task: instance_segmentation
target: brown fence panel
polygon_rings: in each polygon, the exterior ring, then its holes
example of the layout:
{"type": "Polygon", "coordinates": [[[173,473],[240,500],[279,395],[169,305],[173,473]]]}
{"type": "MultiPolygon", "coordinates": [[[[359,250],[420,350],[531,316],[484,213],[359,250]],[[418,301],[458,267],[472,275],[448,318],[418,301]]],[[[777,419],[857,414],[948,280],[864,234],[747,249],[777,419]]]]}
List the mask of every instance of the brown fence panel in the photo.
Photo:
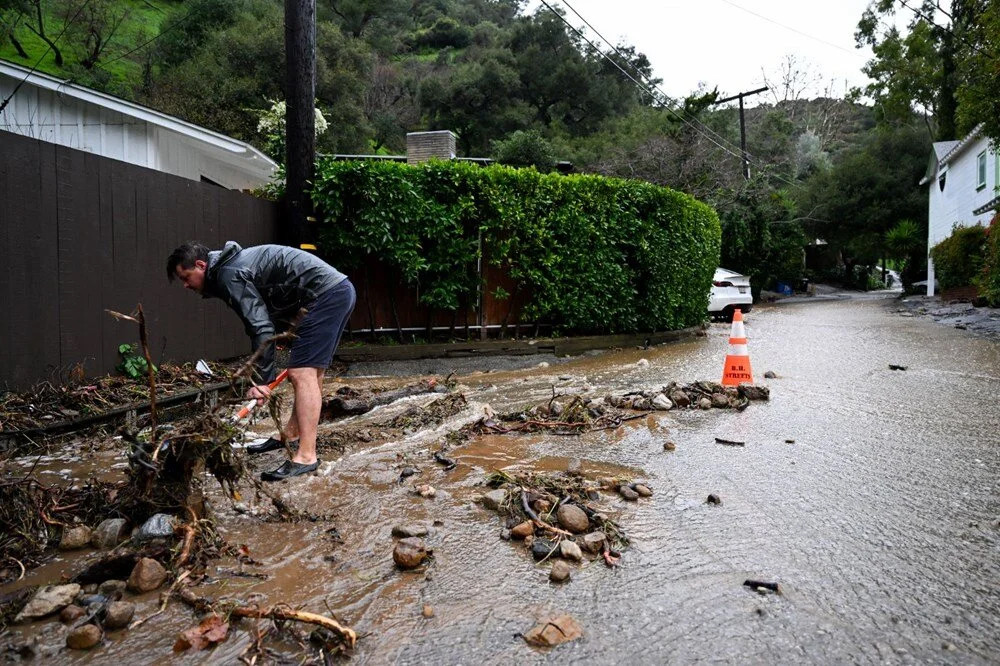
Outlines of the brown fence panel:
{"type": "Polygon", "coordinates": [[[168,282],[164,273],[166,256],[177,244],[194,239],[219,248],[226,239],[248,245],[276,241],[280,211],[277,204],[130,164],[0,131],[0,257],[8,273],[0,288],[4,314],[0,319],[0,388],[23,389],[39,381],[64,379],[68,370],[81,362],[88,375],[112,372],[119,361],[117,346],[138,341],[136,325],[111,319],[104,309],[130,313],[140,301],[146,312],[153,360],[193,360],[200,357],[221,358],[245,354],[250,346],[240,323],[220,300],[200,298],[168,282]]]}

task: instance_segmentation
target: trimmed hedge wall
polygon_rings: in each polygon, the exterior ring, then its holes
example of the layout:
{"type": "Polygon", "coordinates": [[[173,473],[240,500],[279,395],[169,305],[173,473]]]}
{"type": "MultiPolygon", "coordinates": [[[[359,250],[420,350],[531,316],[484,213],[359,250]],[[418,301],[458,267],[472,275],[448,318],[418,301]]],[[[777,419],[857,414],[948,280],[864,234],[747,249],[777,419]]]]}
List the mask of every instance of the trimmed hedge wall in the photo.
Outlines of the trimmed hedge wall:
{"type": "Polygon", "coordinates": [[[340,266],[354,268],[368,255],[376,255],[419,291],[421,303],[452,311],[464,302],[474,302],[479,278],[475,265],[480,256],[507,270],[523,292],[530,295],[522,317],[577,332],[625,332],[679,329],[704,321],[712,276],[719,260],[721,229],[715,210],[685,194],[643,182],[584,175],[539,174],[536,170],[435,161],[416,166],[392,162],[349,162],[328,160],[319,163],[312,197],[321,217],[320,250],[340,266]]]}

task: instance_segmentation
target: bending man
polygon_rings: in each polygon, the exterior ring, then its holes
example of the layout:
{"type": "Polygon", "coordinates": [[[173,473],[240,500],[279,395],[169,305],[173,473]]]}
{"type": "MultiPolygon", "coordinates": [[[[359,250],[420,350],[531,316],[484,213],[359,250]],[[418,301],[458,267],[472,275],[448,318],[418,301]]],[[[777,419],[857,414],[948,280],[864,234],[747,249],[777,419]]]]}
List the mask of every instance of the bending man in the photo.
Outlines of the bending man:
{"type": "MultiPolygon", "coordinates": [[[[278,332],[287,329],[301,308],[308,311],[298,324],[289,359],[288,376],[294,388],[294,403],[289,420],[281,436],[299,440],[296,455],[273,471],[261,473],[264,481],[275,481],[316,471],[319,463],[316,454],[316,435],[322,403],[321,389],[325,370],[330,364],[355,302],[355,289],[347,277],[325,262],[303,250],[277,245],[264,245],[245,248],[230,240],[221,251],[212,251],[197,242],[185,243],[174,250],[167,260],[168,280],[179,279],[186,288],[208,297],[220,298],[239,315],[256,351],[278,332]]],[[[270,343],[257,360],[255,382],[246,395],[262,403],[271,392],[267,385],[275,377],[274,344],[270,343]]],[[[264,443],[247,447],[248,453],[261,453],[282,448],[284,440],[271,438],[264,443]]]]}

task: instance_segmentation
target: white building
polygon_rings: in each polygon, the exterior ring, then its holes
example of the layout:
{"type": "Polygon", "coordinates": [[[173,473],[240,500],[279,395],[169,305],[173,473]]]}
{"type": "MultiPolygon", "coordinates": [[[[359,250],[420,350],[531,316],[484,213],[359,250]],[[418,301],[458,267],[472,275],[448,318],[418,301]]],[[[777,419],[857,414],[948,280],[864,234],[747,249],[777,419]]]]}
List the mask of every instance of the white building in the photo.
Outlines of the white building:
{"type": "Polygon", "coordinates": [[[253,189],[269,182],[277,167],[271,159],[250,145],[179,119],[133,103],[4,61],[0,61],[0,104],[18,89],[0,115],[0,129],[142,166],[198,181],[210,182],[230,189],[253,189]]]}
{"type": "Polygon", "coordinates": [[[954,226],[988,225],[1000,202],[1000,163],[995,150],[990,147],[988,139],[981,134],[981,127],[977,127],[960,141],[935,142],[925,177],[920,182],[929,185],[928,258],[927,295],[935,295],[935,275],[933,262],[929,255],[930,249],[950,235],[954,226]]]}

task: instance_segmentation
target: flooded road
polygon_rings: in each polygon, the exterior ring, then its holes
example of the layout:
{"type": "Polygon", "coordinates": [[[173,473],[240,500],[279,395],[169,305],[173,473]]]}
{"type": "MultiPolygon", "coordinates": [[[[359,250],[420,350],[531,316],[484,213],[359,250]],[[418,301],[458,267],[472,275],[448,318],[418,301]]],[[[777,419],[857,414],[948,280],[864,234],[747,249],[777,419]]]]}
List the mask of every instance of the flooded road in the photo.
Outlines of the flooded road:
{"type": "MultiPolygon", "coordinates": [[[[567,360],[546,367],[461,375],[468,407],[439,426],[384,441],[321,451],[321,474],[280,486],[283,496],[331,520],[292,524],[264,522],[253,516],[254,497],[234,507],[218,492],[211,499],[221,535],[246,546],[263,567],[245,567],[225,558],[209,569],[216,581],[197,590],[214,598],[265,599],[335,616],[358,631],[357,663],[658,663],[704,661],[771,663],[889,662],[996,663],[1000,643],[1000,345],[925,320],[900,317],[889,300],[857,300],[785,305],[753,311],[746,321],[755,379],[771,387],[771,402],[754,402],[745,410],[675,410],[637,419],[618,428],[575,437],[536,433],[480,436],[447,451],[459,465],[447,471],[430,455],[444,444],[448,432],[482,416],[487,405],[500,412],[549,400],[555,393],[601,395],[720,377],[730,326],[713,323],[706,337],[645,350],[624,350],[567,360]],[[614,571],[598,559],[573,567],[573,580],[558,587],[548,581],[548,563],[537,566],[521,544],[501,540],[502,519],[474,502],[494,470],[561,472],[576,459],[587,477],[625,477],[648,484],[655,494],[636,503],[605,492],[598,502],[625,530],[632,542],[614,571]],[[412,574],[393,566],[391,527],[416,522],[429,524],[433,564],[412,574]],[[543,617],[568,612],[582,625],[584,637],[546,652],[530,647],[519,637],[543,617]],[[741,585],[746,578],[779,582],[783,594],[759,594],[741,585]],[[413,494],[415,484],[430,484],[438,491],[432,499],[413,494]],[[744,447],[721,446],[715,437],[747,442],[744,447]],[[267,581],[243,577],[246,572],[268,574],[267,581]],[[710,492],[720,496],[721,505],[706,504],[710,492]],[[401,480],[406,466],[418,472],[401,480]]],[[[251,642],[248,622],[212,652],[174,656],[170,650],[177,633],[196,623],[190,610],[175,601],[165,613],[85,654],[61,648],[65,629],[56,621],[11,629],[58,645],[54,658],[66,663],[235,662],[251,642]]],[[[88,553],[62,554],[21,581],[32,585],[75,570],[88,553]]],[[[347,427],[360,430],[440,396],[419,396],[351,420],[347,427]]],[[[54,456],[38,466],[39,471],[81,471],[81,463],[54,456]]],[[[118,461],[111,452],[84,457],[108,475],[118,461]]],[[[139,618],[156,611],[156,592],[140,597],[139,618]]],[[[277,453],[254,463],[265,469],[281,458],[277,453]]],[[[384,380],[351,378],[351,385],[384,380]]],[[[394,386],[412,378],[390,377],[394,386]]]]}

